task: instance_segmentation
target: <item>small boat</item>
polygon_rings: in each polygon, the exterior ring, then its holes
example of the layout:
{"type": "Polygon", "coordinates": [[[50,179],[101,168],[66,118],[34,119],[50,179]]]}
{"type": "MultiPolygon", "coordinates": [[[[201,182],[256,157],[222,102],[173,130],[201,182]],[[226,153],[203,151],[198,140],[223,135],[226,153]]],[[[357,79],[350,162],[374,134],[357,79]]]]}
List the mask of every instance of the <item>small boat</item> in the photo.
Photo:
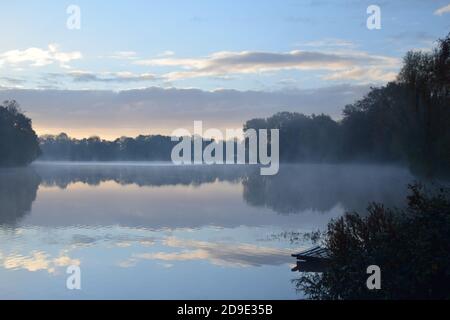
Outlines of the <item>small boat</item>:
{"type": "Polygon", "coordinates": [[[317,273],[323,272],[327,270],[329,265],[330,257],[328,249],[318,246],[312,248],[297,254],[292,254],[293,257],[297,258],[297,265],[291,270],[294,272],[319,272],[317,273]]]}

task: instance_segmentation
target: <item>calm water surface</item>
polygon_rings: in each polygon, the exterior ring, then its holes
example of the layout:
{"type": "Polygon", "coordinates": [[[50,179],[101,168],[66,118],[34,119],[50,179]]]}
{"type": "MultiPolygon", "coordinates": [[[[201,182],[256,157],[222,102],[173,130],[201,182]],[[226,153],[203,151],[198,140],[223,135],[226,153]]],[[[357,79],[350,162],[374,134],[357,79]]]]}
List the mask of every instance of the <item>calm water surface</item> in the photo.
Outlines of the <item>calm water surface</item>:
{"type": "Polygon", "coordinates": [[[361,165],[283,165],[277,177],[260,176],[258,168],[238,166],[197,166],[177,167],[166,164],[111,163],[105,164],[37,163],[26,169],[0,169],[0,298],[39,299],[267,299],[298,299],[303,297],[291,282],[298,275],[290,271],[295,261],[290,255],[311,245],[306,239],[291,243],[289,233],[309,232],[324,228],[330,219],[337,217],[349,210],[364,211],[370,201],[379,201],[391,206],[403,206],[407,184],[415,180],[407,170],[393,167],[361,165]],[[69,265],[80,265],[82,273],[82,291],[66,290],[66,270],[69,265]]]}

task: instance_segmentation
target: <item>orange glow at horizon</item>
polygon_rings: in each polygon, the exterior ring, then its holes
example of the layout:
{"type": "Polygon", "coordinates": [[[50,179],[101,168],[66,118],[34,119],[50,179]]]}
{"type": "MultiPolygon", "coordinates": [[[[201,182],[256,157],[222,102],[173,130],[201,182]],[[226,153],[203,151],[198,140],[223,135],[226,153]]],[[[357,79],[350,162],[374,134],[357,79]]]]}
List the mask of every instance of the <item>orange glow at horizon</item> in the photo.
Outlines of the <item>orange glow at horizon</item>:
{"type": "Polygon", "coordinates": [[[49,135],[57,135],[61,133],[66,133],[69,137],[78,139],[87,138],[94,136],[98,136],[102,139],[112,141],[124,136],[134,138],[140,135],[156,135],[158,134],[170,136],[173,131],[166,128],[154,128],[151,130],[144,130],[140,128],[53,128],[35,127],[34,130],[38,136],[49,135]]]}
{"type": "MultiPolygon", "coordinates": [[[[179,128],[157,128],[153,127],[151,130],[140,128],[125,128],[121,127],[115,128],[72,128],[68,127],[64,128],[50,127],[52,128],[46,127],[35,126],[33,128],[38,136],[49,135],[57,135],[61,133],[66,133],[71,138],[79,139],[88,138],[93,136],[97,136],[104,140],[113,141],[121,137],[128,137],[135,138],[140,135],[158,135],[171,136],[174,130],[179,128]]],[[[193,127],[185,126],[184,128],[193,134],[193,127]]],[[[222,131],[224,136],[226,135],[226,128],[217,128],[222,131]]],[[[206,127],[203,130],[204,133],[210,127],[206,127]]],[[[232,136],[241,139],[241,135],[236,136],[232,136]]],[[[225,137],[229,139],[233,137],[225,137]]]]}

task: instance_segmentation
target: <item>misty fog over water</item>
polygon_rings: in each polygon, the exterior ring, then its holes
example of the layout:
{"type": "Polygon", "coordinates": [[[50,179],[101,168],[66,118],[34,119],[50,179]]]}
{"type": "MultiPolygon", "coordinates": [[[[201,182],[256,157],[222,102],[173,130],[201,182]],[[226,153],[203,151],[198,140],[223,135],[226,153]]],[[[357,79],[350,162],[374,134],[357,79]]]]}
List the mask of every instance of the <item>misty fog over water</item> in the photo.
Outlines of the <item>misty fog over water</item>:
{"type": "Polygon", "coordinates": [[[403,207],[407,191],[407,185],[417,179],[406,169],[392,166],[303,164],[282,165],[277,176],[261,176],[256,166],[174,166],[163,163],[112,163],[108,164],[36,163],[29,168],[0,170],[0,279],[0,297],[11,298],[164,298],[170,299],[185,298],[301,298],[290,281],[296,276],[289,270],[296,261],[289,255],[311,245],[307,240],[296,243],[275,236],[287,232],[309,232],[325,228],[330,219],[338,217],[347,211],[363,212],[371,201],[379,202],[391,207],[403,207]],[[83,272],[83,290],[76,292],[68,291],[65,286],[65,268],[73,264],[79,264],[83,272]]]}

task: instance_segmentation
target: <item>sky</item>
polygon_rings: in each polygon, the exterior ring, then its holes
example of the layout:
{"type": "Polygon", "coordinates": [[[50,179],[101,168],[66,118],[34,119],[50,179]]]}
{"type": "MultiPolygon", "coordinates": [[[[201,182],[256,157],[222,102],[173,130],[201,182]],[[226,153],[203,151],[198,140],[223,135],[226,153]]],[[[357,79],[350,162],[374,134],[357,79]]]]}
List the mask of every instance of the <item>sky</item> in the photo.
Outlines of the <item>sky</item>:
{"type": "Polygon", "coordinates": [[[53,0],[33,1],[17,0],[0,3],[2,39],[0,43],[0,100],[16,99],[33,122],[38,134],[54,134],[63,131],[74,137],[97,135],[107,139],[142,134],[169,134],[178,127],[192,128],[194,120],[203,120],[206,127],[224,128],[239,128],[247,119],[269,116],[278,111],[290,111],[308,114],[326,113],[339,120],[343,106],[364,96],[371,86],[380,86],[394,79],[401,65],[402,58],[408,50],[430,50],[438,39],[450,32],[450,0],[340,0],[259,0],[225,1],[221,0],[159,1],[140,0],[116,1],[59,1],[53,0]],[[381,29],[369,30],[366,22],[370,15],[366,9],[371,5],[378,5],[381,11],[381,29]],[[73,10],[73,6],[79,9],[79,19],[73,10]]]}

